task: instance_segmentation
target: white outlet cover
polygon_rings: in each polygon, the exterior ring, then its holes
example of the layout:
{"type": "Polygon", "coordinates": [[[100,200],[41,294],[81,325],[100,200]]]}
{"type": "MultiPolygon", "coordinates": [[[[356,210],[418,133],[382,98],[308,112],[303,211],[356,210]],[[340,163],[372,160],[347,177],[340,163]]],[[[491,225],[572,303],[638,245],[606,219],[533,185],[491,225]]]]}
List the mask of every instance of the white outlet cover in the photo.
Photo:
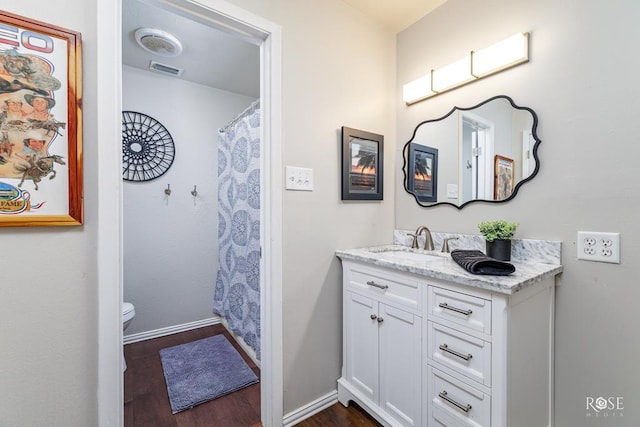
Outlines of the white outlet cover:
{"type": "Polygon", "coordinates": [[[582,231],[578,231],[577,236],[577,259],[600,262],[613,263],[620,264],[620,233],[592,232],[582,231]]]}
{"type": "Polygon", "coordinates": [[[309,168],[296,167],[292,166],[286,166],[285,171],[285,190],[309,191],[313,191],[313,169],[309,168]]]}
{"type": "Polygon", "coordinates": [[[458,197],[458,184],[447,184],[447,198],[450,199],[457,199],[458,197]]]}

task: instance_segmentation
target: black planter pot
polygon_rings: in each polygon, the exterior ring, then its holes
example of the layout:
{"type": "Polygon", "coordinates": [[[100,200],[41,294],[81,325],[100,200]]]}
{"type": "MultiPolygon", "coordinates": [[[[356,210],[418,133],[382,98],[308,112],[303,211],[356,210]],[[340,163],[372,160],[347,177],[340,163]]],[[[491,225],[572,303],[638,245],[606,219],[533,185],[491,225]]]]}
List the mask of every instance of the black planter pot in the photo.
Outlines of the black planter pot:
{"type": "Polygon", "coordinates": [[[504,261],[510,261],[511,253],[511,239],[499,239],[492,242],[486,241],[486,255],[493,258],[504,261]]]}

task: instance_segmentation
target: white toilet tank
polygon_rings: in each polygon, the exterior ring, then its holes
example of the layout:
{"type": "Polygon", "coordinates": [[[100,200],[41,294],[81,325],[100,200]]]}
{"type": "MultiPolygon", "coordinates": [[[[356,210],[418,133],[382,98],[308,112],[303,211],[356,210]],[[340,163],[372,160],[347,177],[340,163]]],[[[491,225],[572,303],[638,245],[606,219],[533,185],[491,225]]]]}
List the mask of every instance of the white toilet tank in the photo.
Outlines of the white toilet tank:
{"type": "MultiPolygon", "coordinates": [[[[133,304],[127,302],[123,302],[122,307],[122,314],[123,332],[128,327],[131,321],[135,315],[135,309],[133,304]]],[[[123,373],[127,367],[126,363],[123,352],[122,359],[123,373]]]]}
{"type": "Polygon", "coordinates": [[[123,330],[127,328],[129,324],[135,315],[135,308],[133,304],[126,302],[124,302],[122,306],[122,316],[123,330]]]}

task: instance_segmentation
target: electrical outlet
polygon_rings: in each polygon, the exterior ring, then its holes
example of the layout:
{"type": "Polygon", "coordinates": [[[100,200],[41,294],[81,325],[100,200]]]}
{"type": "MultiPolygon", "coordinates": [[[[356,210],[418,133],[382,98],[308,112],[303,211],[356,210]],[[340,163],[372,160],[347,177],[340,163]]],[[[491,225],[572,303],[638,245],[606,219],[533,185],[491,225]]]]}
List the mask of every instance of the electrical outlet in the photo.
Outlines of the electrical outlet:
{"type": "Polygon", "coordinates": [[[583,260],[613,263],[620,263],[620,233],[591,232],[579,231],[577,235],[577,258],[583,260]]]}

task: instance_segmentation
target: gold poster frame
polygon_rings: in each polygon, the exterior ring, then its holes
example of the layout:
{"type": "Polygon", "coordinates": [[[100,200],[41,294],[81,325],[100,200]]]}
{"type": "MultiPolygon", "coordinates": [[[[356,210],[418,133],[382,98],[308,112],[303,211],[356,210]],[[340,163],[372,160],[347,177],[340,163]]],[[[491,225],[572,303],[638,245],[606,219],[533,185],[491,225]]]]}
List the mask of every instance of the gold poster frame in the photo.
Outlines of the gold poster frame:
{"type": "Polygon", "coordinates": [[[0,175],[0,226],[70,226],[83,224],[82,111],[82,74],[81,33],[6,12],[0,10],[0,105],[0,116],[5,120],[0,122],[0,159],[6,170],[12,170],[14,175],[7,173],[0,175]],[[35,103],[36,98],[44,99],[48,108],[44,116],[36,116],[37,108],[21,109],[35,103]],[[20,156],[20,148],[23,153],[38,139],[38,131],[41,142],[35,145],[40,151],[30,150],[32,154],[20,156]],[[7,114],[19,104],[20,111],[12,111],[20,116],[17,120],[7,120],[7,114]],[[51,147],[63,147],[60,152],[53,154],[51,147]],[[56,208],[37,210],[46,205],[56,208]],[[62,182],[66,177],[67,185],[62,182]]]}

